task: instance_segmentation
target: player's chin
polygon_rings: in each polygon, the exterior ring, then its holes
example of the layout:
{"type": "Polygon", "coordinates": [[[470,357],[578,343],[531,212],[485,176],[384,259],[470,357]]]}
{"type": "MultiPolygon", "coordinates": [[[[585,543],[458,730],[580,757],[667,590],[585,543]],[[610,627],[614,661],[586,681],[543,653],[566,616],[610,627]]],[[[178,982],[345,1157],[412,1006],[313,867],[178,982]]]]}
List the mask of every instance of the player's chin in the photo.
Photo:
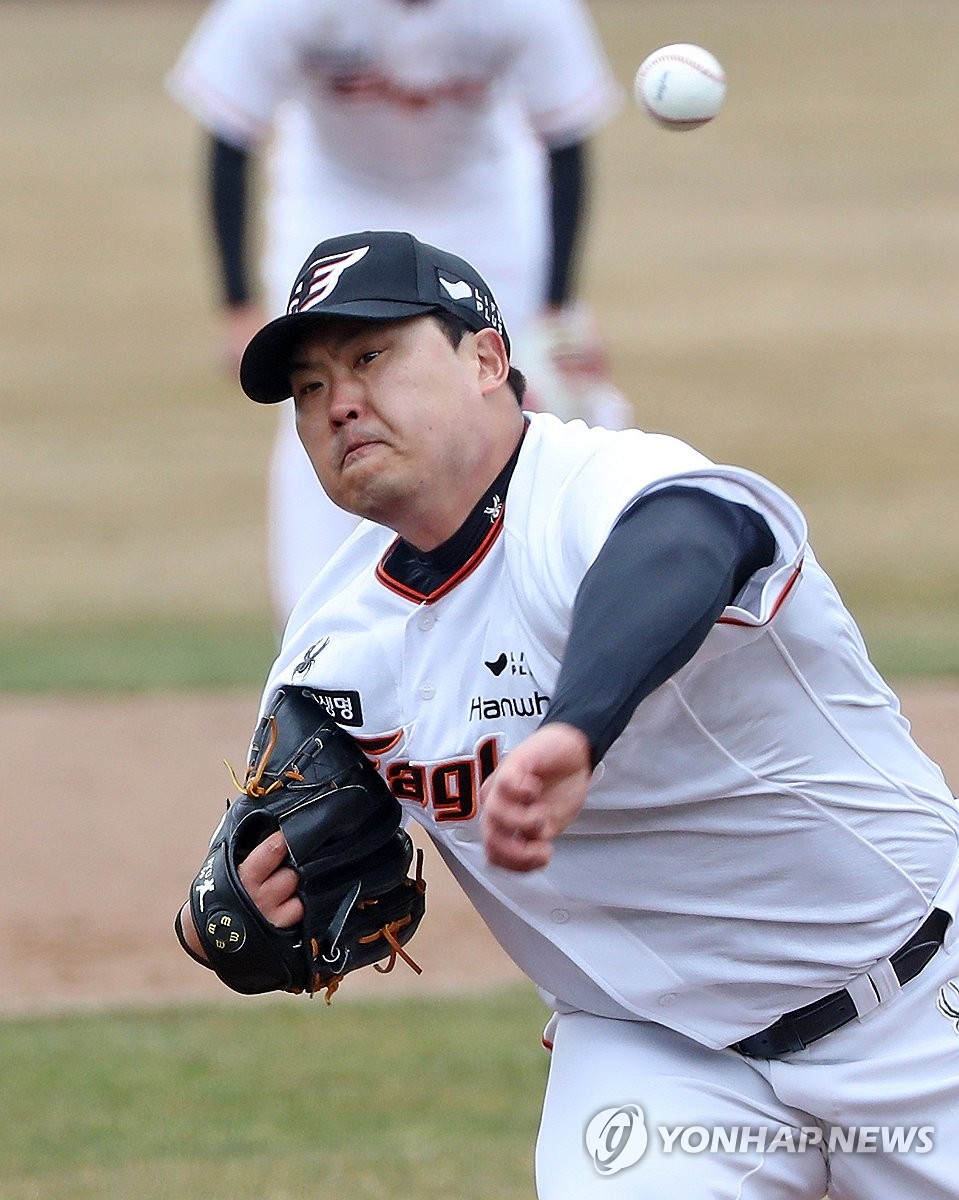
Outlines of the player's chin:
{"type": "Polygon", "coordinates": [[[321,477],[321,483],[327,494],[334,503],[347,511],[362,516],[367,515],[366,510],[371,503],[377,503],[380,499],[380,494],[387,489],[387,477],[385,472],[378,471],[369,464],[358,463],[354,466],[334,470],[321,477]]]}
{"type": "Polygon", "coordinates": [[[398,477],[403,473],[398,470],[396,462],[383,445],[370,443],[345,456],[335,469],[335,487],[338,491],[360,495],[367,492],[374,495],[381,491],[390,493],[396,490],[398,477]]]}

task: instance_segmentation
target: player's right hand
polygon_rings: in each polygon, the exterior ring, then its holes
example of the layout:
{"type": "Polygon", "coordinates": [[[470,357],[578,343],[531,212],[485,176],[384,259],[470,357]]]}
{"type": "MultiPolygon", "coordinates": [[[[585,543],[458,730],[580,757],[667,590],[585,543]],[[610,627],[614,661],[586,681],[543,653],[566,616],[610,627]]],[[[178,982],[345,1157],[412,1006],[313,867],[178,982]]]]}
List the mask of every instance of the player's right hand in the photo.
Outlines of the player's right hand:
{"type": "Polygon", "coordinates": [[[546,867],[552,857],[554,840],[578,815],[584,805],[592,773],[591,750],[587,736],[571,725],[557,722],[543,726],[509,753],[484,784],[480,796],[484,846],[488,861],[493,865],[524,872],[546,867]]]}

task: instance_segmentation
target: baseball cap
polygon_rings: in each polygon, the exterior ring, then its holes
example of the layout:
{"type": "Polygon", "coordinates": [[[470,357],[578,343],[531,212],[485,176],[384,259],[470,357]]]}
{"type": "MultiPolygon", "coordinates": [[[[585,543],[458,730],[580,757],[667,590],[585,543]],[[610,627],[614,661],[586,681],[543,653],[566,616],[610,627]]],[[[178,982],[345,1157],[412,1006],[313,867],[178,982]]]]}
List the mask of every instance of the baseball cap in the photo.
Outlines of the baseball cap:
{"type": "Polygon", "coordinates": [[[406,231],[367,231],[330,238],[316,246],[300,271],[291,292],[287,313],[259,329],[246,347],[240,363],[240,383],[245,393],[257,403],[270,404],[290,398],[289,363],[293,349],[313,322],[330,317],[347,317],[387,321],[444,311],[461,318],[475,332],[492,326],[503,336],[509,354],[509,340],[499,309],[487,284],[470,264],[457,256],[420,241],[406,231]]]}

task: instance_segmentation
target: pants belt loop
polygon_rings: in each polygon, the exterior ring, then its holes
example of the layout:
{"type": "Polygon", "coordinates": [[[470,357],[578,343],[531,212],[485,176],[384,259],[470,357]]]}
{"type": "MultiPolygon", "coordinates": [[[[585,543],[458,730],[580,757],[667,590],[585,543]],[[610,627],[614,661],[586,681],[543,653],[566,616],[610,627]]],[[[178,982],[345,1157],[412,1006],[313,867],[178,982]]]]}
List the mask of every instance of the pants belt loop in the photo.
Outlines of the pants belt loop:
{"type": "Polygon", "coordinates": [[[855,1006],[857,1015],[861,1018],[879,1006],[880,1000],[878,993],[872,983],[868,974],[864,974],[851,981],[846,988],[855,1006]]]}
{"type": "Polygon", "coordinates": [[[921,972],[943,944],[943,937],[956,920],[946,910],[935,908],[909,940],[888,959],[881,960],[872,970],[859,976],[844,988],[812,1004],[785,1014],[770,1026],[735,1043],[731,1048],[748,1057],[763,1059],[781,1058],[809,1045],[857,1018],[861,1018],[899,993],[903,982],[908,982],[921,972]]]}
{"type": "Polygon", "coordinates": [[[878,994],[881,1004],[892,999],[902,990],[902,986],[889,959],[884,959],[869,971],[869,977],[878,994]]]}
{"type": "Polygon", "coordinates": [[[901,990],[901,984],[889,959],[884,959],[869,971],[850,982],[846,988],[856,1008],[857,1014],[860,1018],[872,1011],[881,1004],[893,999],[901,990]]]}

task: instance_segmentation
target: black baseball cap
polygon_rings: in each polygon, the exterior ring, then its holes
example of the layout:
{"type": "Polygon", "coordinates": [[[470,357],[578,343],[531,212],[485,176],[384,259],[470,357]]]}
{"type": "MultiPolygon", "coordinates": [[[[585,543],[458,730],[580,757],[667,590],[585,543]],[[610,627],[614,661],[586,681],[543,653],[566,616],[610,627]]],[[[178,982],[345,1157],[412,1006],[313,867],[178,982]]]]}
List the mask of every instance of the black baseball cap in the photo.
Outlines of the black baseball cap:
{"type": "Polygon", "coordinates": [[[406,232],[368,231],[331,238],[317,245],[298,274],[291,293],[287,313],[262,327],[247,345],[240,364],[240,383],[245,393],[257,403],[271,404],[290,398],[289,365],[293,350],[309,327],[309,323],[333,316],[391,321],[443,310],[460,318],[474,331],[494,327],[503,337],[509,354],[509,339],[497,305],[487,284],[470,264],[459,257],[422,242],[406,232]]]}

